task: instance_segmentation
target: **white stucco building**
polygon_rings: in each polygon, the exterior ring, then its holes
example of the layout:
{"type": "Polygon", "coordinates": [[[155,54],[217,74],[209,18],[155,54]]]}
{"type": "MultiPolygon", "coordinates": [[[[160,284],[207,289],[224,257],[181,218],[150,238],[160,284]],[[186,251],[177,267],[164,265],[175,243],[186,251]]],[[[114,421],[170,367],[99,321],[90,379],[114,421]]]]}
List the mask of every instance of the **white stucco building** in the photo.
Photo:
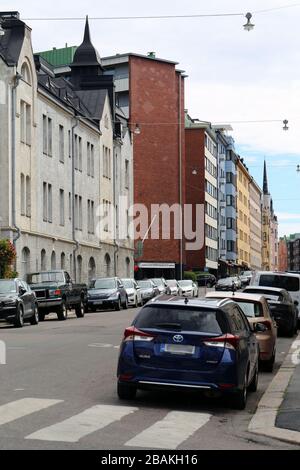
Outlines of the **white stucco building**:
{"type": "Polygon", "coordinates": [[[114,86],[112,77],[104,77],[100,57],[91,43],[88,22],[85,31],[84,40],[74,56],[71,77],[56,77],[51,66],[40,57],[32,55],[31,30],[21,21],[16,13],[7,14],[2,17],[2,26],[6,34],[0,37],[0,238],[8,238],[14,242],[17,250],[17,271],[22,278],[26,273],[42,269],[65,269],[78,281],[86,282],[90,277],[115,276],[133,276],[133,241],[127,236],[120,241],[118,236],[120,224],[128,224],[127,209],[124,217],[106,217],[114,207],[118,207],[119,195],[126,196],[128,205],[133,201],[133,170],[131,137],[126,118],[114,106],[114,86]],[[106,219],[100,223],[102,215],[106,219]]]}

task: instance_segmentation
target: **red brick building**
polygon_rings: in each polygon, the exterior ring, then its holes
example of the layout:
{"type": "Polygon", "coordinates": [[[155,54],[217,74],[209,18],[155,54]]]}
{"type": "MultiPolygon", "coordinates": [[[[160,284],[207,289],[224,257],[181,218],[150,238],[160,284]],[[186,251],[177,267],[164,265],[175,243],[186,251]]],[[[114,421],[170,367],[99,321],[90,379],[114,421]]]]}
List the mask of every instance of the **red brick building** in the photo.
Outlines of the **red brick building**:
{"type": "Polygon", "coordinates": [[[284,238],[280,238],[278,246],[278,270],[280,271],[284,271],[288,270],[288,252],[287,241],[285,237],[284,238]]]}
{"type": "MultiPolygon", "coordinates": [[[[114,72],[116,89],[116,102],[128,117],[133,131],[138,127],[140,131],[139,136],[133,132],[134,172],[134,204],[144,204],[148,209],[149,214],[148,227],[154,219],[150,214],[152,204],[166,204],[170,206],[176,203],[184,205],[185,191],[185,152],[184,111],[184,76],[182,71],[176,70],[176,62],[159,59],[152,53],[146,56],[131,53],[103,58],[102,62],[108,74],[114,72]]],[[[171,226],[170,239],[162,239],[161,233],[158,239],[144,239],[142,256],[138,257],[136,261],[138,268],[137,277],[156,277],[160,276],[180,278],[185,262],[184,240],[174,239],[174,226],[171,226]]],[[[158,222],[158,215],[154,222],[158,222]]]]}

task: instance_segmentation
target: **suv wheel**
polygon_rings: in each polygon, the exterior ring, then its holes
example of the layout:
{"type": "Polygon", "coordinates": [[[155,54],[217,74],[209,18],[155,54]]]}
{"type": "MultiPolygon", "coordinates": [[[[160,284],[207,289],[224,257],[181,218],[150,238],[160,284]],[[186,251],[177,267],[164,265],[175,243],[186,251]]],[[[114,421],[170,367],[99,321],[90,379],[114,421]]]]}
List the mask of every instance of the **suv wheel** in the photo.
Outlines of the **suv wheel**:
{"type": "Polygon", "coordinates": [[[83,302],[81,298],[81,300],[80,303],[76,306],[75,311],[75,315],[76,313],[77,318],[83,318],[85,314],[85,307],[83,302]]]}
{"type": "Polygon", "coordinates": [[[119,297],[118,300],[115,305],[115,309],[116,311],[120,311],[121,309],[121,302],[119,297]]]}
{"type": "Polygon", "coordinates": [[[17,309],[16,318],[14,322],[14,326],[17,328],[22,328],[24,325],[24,311],[22,306],[18,305],[17,309]]]}
{"type": "Polygon", "coordinates": [[[247,399],[247,395],[246,376],[245,378],[243,388],[242,390],[238,390],[234,395],[232,398],[232,405],[234,409],[240,410],[244,410],[246,406],[247,399]]]}
{"type": "Polygon", "coordinates": [[[57,316],[59,321],[63,321],[67,319],[67,310],[65,301],[63,301],[58,311],[57,312],[57,316]]]}
{"type": "Polygon", "coordinates": [[[41,322],[45,320],[45,313],[41,312],[38,313],[39,322],[41,322]]]}
{"type": "Polygon", "coordinates": [[[33,325],[37,325],[39,323],[39,319],[38,308],[35,304],[33,311],[33,314],[31,318],[30,319],[30,324],[33,325]]]}
{"type": "Polygon", "coordinates": [[[263,366],[264,371],[269,372],[273,372],[275,360],[276,352],[275,346],[273,350],[272,356],[269,360],[265,361],[262,364],[262,368],[263,366]]]}
{"type": "Polygon", "coordinates": [[[124,400],[133,400],[136,396],[136,394],[137,390],[135,386],[129,384],[118,382],[117,389],[117,391],[119,399],[124,400]]]}
{"type": "Polygon", "coordinates": [[[124,302],[123,307],[124,309],[128,309],[128,300],[126,296],[125,303],[124,302]]]}

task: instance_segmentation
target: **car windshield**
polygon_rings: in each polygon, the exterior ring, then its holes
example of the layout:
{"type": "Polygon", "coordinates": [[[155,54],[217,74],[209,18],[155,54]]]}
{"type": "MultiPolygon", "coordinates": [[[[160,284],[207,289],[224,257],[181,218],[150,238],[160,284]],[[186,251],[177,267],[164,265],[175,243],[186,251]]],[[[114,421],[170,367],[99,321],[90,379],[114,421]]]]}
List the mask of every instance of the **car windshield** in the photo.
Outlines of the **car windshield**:
{"type": "Polygon", "coordinates": [[[151,282],[152,281],[138,281],[138,285],[142,288],[152,288],[153,286],[151,282]]]}
{"type": "Polygon", "coordinates": [[[259,283],[260,286],[267,286],[271,287],[284,289],[288,291],[292,291],[294,292],[299,290],[299,277],[281,275],[271,274],[264,274],[260,276],[259,283]]]}
{"type": "Polygon", "coordinates": [[[178,284],[183,287],[188,286],[192,286],[193,282],[194,281],[188,280],[181,280],[183,281],[178,281],[178,284]]]}
{"type": "Polygon", "coordinates": [[[154,306],[150,305],[141,310],[136,320],[135,325],[137,328],[177,330],[184,331],[192,331],[204,333],[220,335],[224,333],[228,332],[228,325],[224,313],[219,310],[214,310],[186,308],[182,308],[167,306],[154,306]]]}
{"type": "Polygon", "coordinates": [[[0,294],[4,294],[15,293],[16,291],[16,285],[15,281],[7,280],[0,280],[0,294]]]}
{"type": "Polygon", "coordinates": [[[252,272],[250,271],[242,271],[241,274],[243,276],[252,276],[252,272]]]}
{"type": "Polygon", "coordinates": [[[152,279],[152,280],[156,286],[162,286],[164,285],[162,279],[158,278],[156,278],[152,279]]]}
{"type": "Polygon", "coordinates": [[[95,289],[115,289],[116,287],[116,281],[113,279],[99,279],[91,282],[90,287],[90,288],[95,289]]]}
{"type": "Polygon", "coordinates": [[[253,302],[245,300],[241,300],[239,299],[234,301],[239,305],[243,312],[246,316],[251,318],[263,316],[263,313],[261,304],[257,302],[253,302]]]}
{"type": "Polygon", "coordinates": [[[168,286],[173,287],[177,287],[177,281],[175,280],[167,280],[166,282],[168,286]]]}
{"type": "Polygon", "coordinates": [[[44,272],[40,273],[28,274],[27,280],[28,284],[39,284],[53,282],[65,282],[63,273],[61,272],[44,272]]]}
{"type": "Polygon", "coordinates": [[[125,288],[134,288],[135,286],[134,287],[134,282],[132,280],[128,279],[124,279],[123,281],[122,279],[122,282],[125,288]]]}
{"type": "Polygon", "coordinates": [[[236,281],[237,278],[229,277],[228,278],[224,278],[219,280],[218,283],[223,284],[227,284],[227,283],[229,284],[235,281],[236,281]]]}

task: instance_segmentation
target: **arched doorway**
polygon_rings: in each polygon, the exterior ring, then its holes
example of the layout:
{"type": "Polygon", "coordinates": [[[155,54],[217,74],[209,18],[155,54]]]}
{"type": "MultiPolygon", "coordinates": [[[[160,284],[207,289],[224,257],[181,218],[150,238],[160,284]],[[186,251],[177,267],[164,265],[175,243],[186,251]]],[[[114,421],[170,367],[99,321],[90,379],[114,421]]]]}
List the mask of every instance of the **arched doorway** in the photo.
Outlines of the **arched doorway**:
{"type": "Polygon", "coordinates": [[[60,262],[61,266],[61,269],[64,270],[66,269],[65,264],[66,256],[64,252],[62,252],[61,255],[61,264],[60,262]]]}
{"type": "Polygon", "coordinates": [[[128,256],[126,259],[126,277],[129,278],[131,277],[131,271],[130,260],[128,256]]]}
{"type": "Polygon", "coordinates": [[[56,255],[55,251],[52,251],[51,258],[51,270],[56,270],[56,255]]]}
{"type": "Polygon", "coordinates": [[[111,259],[108,253],[106,253],[104,261],[105,261],[105,273],[106,277],[110,277],[111,275],[111,259]]]}
{"type": "Polygon", "coordinates": [[[42,271],[46,271],[47,267],[46,252],[45,248],[44,250],[43,248],[41,251],[41,269],[42,271]]]}
{"type": "Polygon", "coordinates": [[[82,257],[83,256],[79,255],[77,257],[77,282],[82,282],[82,257]]]}
{"type": "Polygon", "coordinates": [[[22,251],[21,259],[22,265],[21,270],[21,274],[23,279],[26,279],[26,275],[30,272],[30,251],[28,247],[24,247],[22,251]]]}
{"type": "Polygon", "coordinates": [[[88,280],[90,281],[95,278],[96,274],[96,266],[95,261],[93,257],[91,257],[89,261],[88,268],[88,280]]]}

